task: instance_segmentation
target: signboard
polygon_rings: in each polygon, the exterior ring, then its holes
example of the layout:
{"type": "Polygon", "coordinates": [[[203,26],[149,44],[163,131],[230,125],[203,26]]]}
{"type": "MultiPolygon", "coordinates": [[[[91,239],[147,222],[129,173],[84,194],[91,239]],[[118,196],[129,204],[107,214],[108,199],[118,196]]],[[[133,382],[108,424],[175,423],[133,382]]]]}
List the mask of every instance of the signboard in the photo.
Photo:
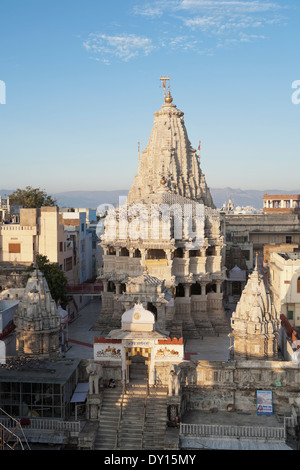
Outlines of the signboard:
{"type": "Polygon", "coordinates": [[[121,352],[121,346],[120,344],[98,343],[94,343],[94,360],[108,360],[117,361],[121,360],[122,357],[121,352]]]}
{"type": "Polygon", "coordinates": [[[272,415],[273,413],[273,398],[272,391],[261,390],[257,390],[256,393],[256,399],[257,415],[272,415]]]}

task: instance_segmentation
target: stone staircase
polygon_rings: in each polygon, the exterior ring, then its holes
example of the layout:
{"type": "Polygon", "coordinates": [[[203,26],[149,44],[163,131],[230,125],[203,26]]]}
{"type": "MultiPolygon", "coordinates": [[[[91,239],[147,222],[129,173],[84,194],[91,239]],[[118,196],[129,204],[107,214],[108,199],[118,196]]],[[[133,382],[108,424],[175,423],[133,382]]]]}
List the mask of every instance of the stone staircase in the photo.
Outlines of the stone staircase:
{"type": "Polygon", "coordinates": [[[146,404],[146,412],[143,439],[143,449],[151,450],[158,449],[164,449],[164,444],[168,418],[167,413],[167,388],[161,388],[150,388],[146,404]]]}
{"type": "Polygon", "coordinates": [[[94,450],[111,450],[116,448],[117,436],[119,424],[121,410],[122,398],[122,387],[117,387],[113,389],[105,389],[103,392],[103,399],[101,407],[98,431],[95,438],[94,445],[94,450]]]}
{"type": "Polygon", "coordinates": [[[103,399],[100,414],[100,418],[98,430],[95,438],[94,445],[94,450],[122,450],[163,449],[167,425],[167,388],[156,388],[152,387],[147,391],[147,381],[140,379],[133,379],[127,387],[126,392],[122,399],[122,388],[118,387],[114,389],[105,389],[103,393],[103,399]]]}
{"type": "Polygon", "coordinates": [[[127,387],[123,401],[122,414],[119,431],[117,449],[125,450],[128,449],[132,450],[135,449],[142,449],[142,444],[144,425],[145,409],[147,394],[147,384],[145,380],[133,380],[127,387]]]}

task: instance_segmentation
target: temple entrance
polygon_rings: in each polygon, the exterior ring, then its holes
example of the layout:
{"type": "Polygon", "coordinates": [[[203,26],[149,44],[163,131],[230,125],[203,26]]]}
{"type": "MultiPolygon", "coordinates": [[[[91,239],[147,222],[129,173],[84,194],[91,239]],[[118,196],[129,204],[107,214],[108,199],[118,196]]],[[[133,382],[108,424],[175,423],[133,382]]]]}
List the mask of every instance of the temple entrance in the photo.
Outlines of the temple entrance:
{"type": "Polygon", "coordinates": [[[147,358],[140,355],[136,355],[131,357],[131,363],[129,367],[129,376],[130,380],[133,379],[147,379],[148,377],[148,365],[146,364],[147,360],[147,358]]]}
{"type": "Polygon", "coordinates": [[[147,310],[151,311],[154,315],[155,319],[156,322],[157,320],[157,308],[150,302],[148,302],[147,305],[147,310]]]}

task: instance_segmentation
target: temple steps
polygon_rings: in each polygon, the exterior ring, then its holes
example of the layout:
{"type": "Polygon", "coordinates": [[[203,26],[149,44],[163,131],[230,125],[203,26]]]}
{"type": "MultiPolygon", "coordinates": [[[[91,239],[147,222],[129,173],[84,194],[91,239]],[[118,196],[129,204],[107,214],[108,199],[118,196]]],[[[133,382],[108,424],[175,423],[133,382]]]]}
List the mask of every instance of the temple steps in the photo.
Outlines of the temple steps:
{"type": "Polygon", "coordinates": [[[164,443],[167,426],[167,389],[158,389],[160,390],[150,391],[150,392],[147,398],[145,422],[143,438],[143,449],[151,450],[158,449],[164,449],[164,443]]]}
{"type": "Polygon", "coordinates": [[[120,423],[117,449],[125,450],[128,449],[142,449],[142,441],[144,424],[145,406],[145,402],[147,394],[147,386],[146,381],[136,381],[136,383],[128,386],[123,400],[122,417],[120,423]]]}
{"type": "Polygon", "coordinates": [[[94,443],[94,450],[111,450],[115,449],[118,429],[121,409],[122,397],[122,388],[118,388],[112,389],[105,389],[103,393],[103,398],[100,413],[98,432],[97,432],[94,443]]]}
{"type": "Polygon", "coordinates": [[[117,449],[121,450],[150,449],[163,449],[167,424],[167,387],[150,387],[147,395],[147,381],[135,379],[129,384],[123,397],[121,387],[104,390],[98,429],[94,443],[94,450],[112,450],[117,449]],[[122,417],[121,414],[121,405],[122,407],[122,417]]]}

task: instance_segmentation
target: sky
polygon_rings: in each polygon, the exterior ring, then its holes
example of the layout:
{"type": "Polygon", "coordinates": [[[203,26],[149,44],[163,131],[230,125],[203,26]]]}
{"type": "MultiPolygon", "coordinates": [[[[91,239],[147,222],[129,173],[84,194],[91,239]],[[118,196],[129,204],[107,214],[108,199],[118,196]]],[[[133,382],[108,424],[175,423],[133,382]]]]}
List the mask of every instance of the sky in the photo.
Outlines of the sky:
{"type": "Polygon", "coordinates": [[[39,187],[52,194],[64,191],[130,189],[138,167],[138,141],[141,151],[146,148],[154,121],[154,113],[164,103],[160,76],[168,76],[173,102],[183,113],[190,144],[196,149],[201,139],[201,167],[210,188],[222,188],[298,190],[300,169],[300,47],[300,0],[63,0],[0,0],[0,156],[1,160],[0,189],[39,187]]]}

